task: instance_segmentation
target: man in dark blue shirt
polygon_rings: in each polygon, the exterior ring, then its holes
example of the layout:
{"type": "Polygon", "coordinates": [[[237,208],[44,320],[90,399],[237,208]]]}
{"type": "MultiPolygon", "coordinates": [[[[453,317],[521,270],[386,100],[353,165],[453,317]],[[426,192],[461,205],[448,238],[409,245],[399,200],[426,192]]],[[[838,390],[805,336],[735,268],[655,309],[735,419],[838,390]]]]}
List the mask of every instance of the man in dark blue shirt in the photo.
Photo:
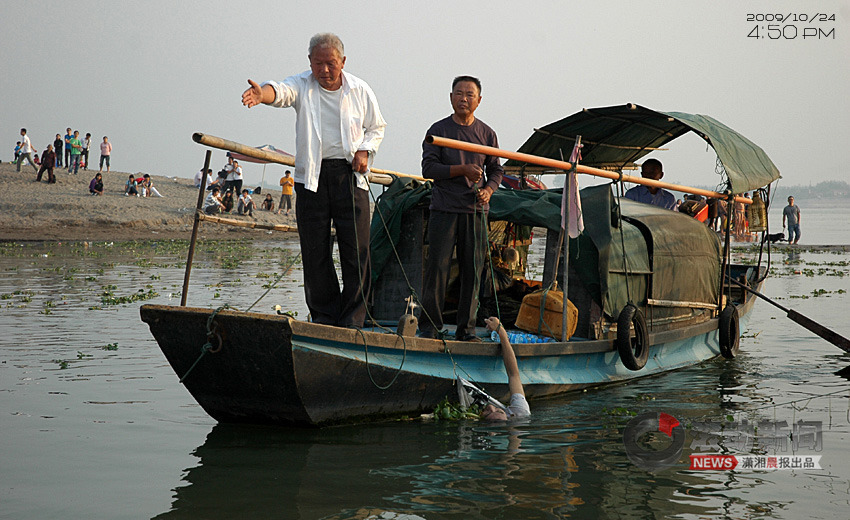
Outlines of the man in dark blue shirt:
{"type": "MultiPolygon", "coordinates": [[[[487,233],[486,218],[491,194],[497,189],[502,179],[503,169],[497,157],[437,146],[423,142],[422,176],[433,180],[428,233],[429,250],[423,290],[423,314],[419,320],[422,337],[434,337],[443,327],[442,314],[451,264],[452,252],[456,248],[460,285],[458,301],[456,339],[464,341],[480,341],[475,334],[476,313],[481,274],[487,249],[487,233]]],[[[499,147],[496,133],[487,125],[475,117],[474,113],[481,101],[481,87],[479,79],[469,76],[460,76],[454,79],[450,96],[453,114],[433,124],[427,134],[494,147],[499,147]]]]}

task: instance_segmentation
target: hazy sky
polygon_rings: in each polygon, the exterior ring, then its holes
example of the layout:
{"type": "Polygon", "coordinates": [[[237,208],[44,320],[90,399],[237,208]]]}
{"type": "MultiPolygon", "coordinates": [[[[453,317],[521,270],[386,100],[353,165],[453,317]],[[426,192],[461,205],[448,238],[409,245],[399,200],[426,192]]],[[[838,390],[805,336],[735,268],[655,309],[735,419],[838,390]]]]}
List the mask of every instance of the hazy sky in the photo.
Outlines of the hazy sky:
{"type": "MultiPolygon", "coordinates": [[[[39,151],[67,126],[93,134],[96,144],[107,134],[114,145],[113,169],[190,177],[203,165],[204,148],[191,141],[191,133],[199,131],[256,146],[269,143],[294,153],[294,109],[244,108],[239,101],[248,79],[280,79],[307,69],[307,43],[313,33],[336,32],[346,45],[346,70],[366,80],[375,91],[388,127],[374,166],[418,174],[422,139],[431,123],[450,114],[449,93],[453,76],[470,73],[483,81],[483,101],[476,115],[496,130],[502,147],[515,151],[534,129],[586,108],[633,103],[660,110],[708,114],[749,137],[770,155],[788,184],[848,179],[844,155],[850,144],[850,1],[650,1],[520,2],[485,1],[374,2],[272,1],[146,2],[82,1],[61,4],[53,1],[4,2],[0,10],[1,160],[9,161],[21,127],[25,127],[39,151]],[[747,37],[757,25],[765,36],[783,34],[779,39],[747,37]],[[804,21],[818,13],[834,20],[804,21]],[[770,21],[776,14],[792,17],[782,22],[770,21]],[[779,27],[768,34],[768,23],[779,27]]],[[[654,155],[665,163],[666,181],[715,185],[714,153],[696,136],[685,136],[654,155]]],[[[262,166],[246,165],[246,185],[259,183],[262,166]]],[[[215,151],[212,165],[216,170],[224,164],[224,152],[215,151]]],[[[282,166],[268,167],[267,182],[282,174],[282,166]]]]}

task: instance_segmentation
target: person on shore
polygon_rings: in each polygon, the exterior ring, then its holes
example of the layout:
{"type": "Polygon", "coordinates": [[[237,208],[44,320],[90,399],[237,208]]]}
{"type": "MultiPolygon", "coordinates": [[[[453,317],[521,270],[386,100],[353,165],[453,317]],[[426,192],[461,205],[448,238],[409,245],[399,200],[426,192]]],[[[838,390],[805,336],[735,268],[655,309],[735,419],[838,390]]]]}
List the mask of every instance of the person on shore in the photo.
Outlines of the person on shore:
{"type": "Polygon", "coordinates": [[[107,170],[107,174],[110,170],[110,162],[112,149],[112,144],[108,141],[108,137],[104,136],[101,144],[100,145],[100,152],[99,171],[102,172],[104,163],[106,164],[107,170]]]}
{"type": "Polygon", "coordinates": [[[89,151],[91,144],[91,133],[87,133],[85,137],[81,142],[81,160],[84,170],[87,170],[89,165],[89,151]]]}
{"type": "Polygon", "coordinates": [[[293,190],[295,183],[294,179],[291,176],[290,170],[286,170],[284,177],[281,178],[279,183],[282,191],[277,214],[280,214],[286,205],[286,210],[285,215],[289,214],[292,207],[292,202],[291,202],[293,190]]]}
{"type": "Polygon", "coordinates": [[[29,136],[28,137],[26,128],[22,128],[20,131],[21,138],[21,145],[16,162],[16,171],[21,172],[21,165],[24,160],[28,160],[29,164],[33,169],[34,171],[39,172],[33,159],[33,154],[35,150],[32,146],[29,136]]]}
{"type": "Polygon", "coordinates": [[[64,137],[65,161],[65,165],[66,167],[70,166],[70,157],[72,149],[71,143],[69,142],[73,139],[73,135],[70,127],[66,129],[66,133],[64,137]]]}
{"type": "Polygon", "coordinates": [[[240,215],[246,215],[253,217],[254,203],[249,193],[249,189],[243,189],[238,199],[237,212],[240,215]]]}
{"type": "Polygon", "coordinates": [[[61,134],[57,133],[55,139],[53,143],[54,154],[56,158],[55,163],[55,167],[61,168],[63,164],[62,159],[63,142],[61,134]]]}
{"type": "Polygon", "coordinates": [[[37,174],[36,182],[40,182],[44,172],[47,171],[48,181],[47,179],[48,184],[52,184],[56,182],[54,174],[54,168],[56,156],[52,145],[48,145],[42,154],[41,159],[41,165],[37,174]]]}
{"type": "Polygon", "coordinates": [[[531,416],[530,408],[525,396],[515,353],[510,342],[506,331],[496,316],[485,319],[487,330],[496,331],[499,337],[503,362],[508,378],[508,384],[510,395],[510,402],[506,407],[502,408],[497,407],[492,404],[488,404],[481,413],[479,417],[483,420],[490,421],[505,421],[509,419],[517,419],[531,416]]]}
{"type": "Polygon", "coordinates": [[[95,196],[99,195],[103,195],[104,189],[102,178],[102,175],[99,171],[91,181],[89,187],[90,194],[95,196]]]}
{"type": "Polygon", "coordinates": [[[362,327],[366,313],[366,301],[371,285],[369,242],[370,209],[366,177],[370,162],[383,139],[386,125],[374,93],[367,83],[343,70],[346,60],[342,41],[335,34],[325,33],[312,36],[308,49],[309,70],[277,82],[257,83],[249,79],[249,88],[242,94],[242,104],[250,108],[261,103],[279,108],[292,106],[296,111],[296,162],[294,180],[298,202],[296,213],[303,263],[306,302],[314,322],[347,327],[362,327]],[[332,257],[331,222],[336,230],[336,239],[339,247],[343,286],[341,292],[332,257]]]}
{"type": "Polygon", "coordinates": [[[22,145],[21,141],[17,141],[14,150],[14,161],[16,164],[20,155],[20,150],[22,145]]]}
{"type": "Polygon", "coordinates": [[[78,172],[80,165],[82,146],[79,137],[79,131],[75,130],[70,141],[71,150],[70,155],[70,160],[68,163],[68,174],[71,174],[73,168],[73,173],[75,176],[78,172]]]}
{"type": "Polygon", "coordinates": [[[237,160],[232,160],[232,166],[227,177],[225,191],[231,191],[237,195],[241,193],[243,180],[243,171],[237,160]]]}
{"type": "Polygon", "coordinates": [[[788,204],[783,210],[783,232],[786,226],[786,219],[789,234],[788,239],[789,244],[797,244],[800,238],[801,230],[800,232],[801,214],[799,206],[795,205],[793,196],[789,196],[787,200],[788,204]]]}
{"type": "Polygon", "coordinates": [[[261,209],[271,212],[274,210],[274,202],[273,198],[271,194],[267,193],[265,196],[265,198],[261,204],[261,209]]]}
{"type": "Polygon", "coordinates": [[[149,197],[154,195],[163,199],[163,195],[155,188],[153,184],[152,179],[149,174],[144,174],[143,179],[141,183],[142,197],[149,197]]]}
{"type": "Polygon", "coordinates": [[[213,186],[211,191],[207,195],[204,202],[204,209],[205,213],[210,214],[220,214],[222,211],[222,202],[220,194],[220,186],[213,186]]]}
{"type": "Polygon", "coordinates": [[[125,184],[125,196],[134,195],[138,198],[140,196],[137,187],[138,183],[133,174],[130,174],[128,180],[125,184]]]}
{"type": "MultiPolygon", "coordinates": [[[[422,176],[433,181],[428,228],[429,251],[423,287],[422,312],[419,323],[422,337],[434,338],[443,328],[442,314],[445,302],[453,249],[456,253],[460,284],[458,299],[456,339],[460,341],[482,341],[475,334],[476,315],[481,274],[485,261],[487,233],[486,217],[490,198],[501,182],[503,173],[498,157],[456,150],[422,142],[422,176]]],[[[470,76],[458,76],[453,81],[450,96],[453,114],[433,124],[427,131],[427,135],[434,135],[498,148],[497,134],[474,114],[482,99],[480,80],[470,76]]]]}
{"type": "Polygon", "coordinates": [[[233,192],[232,190],[225,189],[225,190],[221,198],[222,204],[222,212],[226,213],[230,213],[234,207],[233,192]]]}
{"type": "MultiPolygon", "coordinates": [[[[661,188],[639,185],[627,190],[624,197],[638,202],[655,205],[667,209],[675,211],[676,205],[676,197],[670,192],[661,188]]],[[[647,159],[641,166],[641,177],[658,181],[664,176],[662,163],[656,159],[647,159]]]]}

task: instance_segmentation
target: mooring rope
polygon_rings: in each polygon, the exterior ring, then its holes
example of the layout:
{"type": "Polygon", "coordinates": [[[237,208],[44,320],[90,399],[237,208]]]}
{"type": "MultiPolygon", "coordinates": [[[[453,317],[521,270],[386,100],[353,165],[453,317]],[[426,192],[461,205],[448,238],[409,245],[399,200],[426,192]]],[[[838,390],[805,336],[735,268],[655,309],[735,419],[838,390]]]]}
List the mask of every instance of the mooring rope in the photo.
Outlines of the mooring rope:
{"type": "Polygon", "coordinates": [[[224,305],[219,307],[212,312],[207,321],[207,341],[201,348],[201,352],[199,356],[183,376],[179,379],[179,383],[183,383],[188,376],[197,365],[207,352],[218,352],[222,346],[222,341],[221,336],[217,334],[215,329],[218,327],[213,328],[213,320],[219,312],[230,307],[227,303],[224,305]],[[219,345],[214,350],[211,340],[215,335],[218,335],[219,345]]]}

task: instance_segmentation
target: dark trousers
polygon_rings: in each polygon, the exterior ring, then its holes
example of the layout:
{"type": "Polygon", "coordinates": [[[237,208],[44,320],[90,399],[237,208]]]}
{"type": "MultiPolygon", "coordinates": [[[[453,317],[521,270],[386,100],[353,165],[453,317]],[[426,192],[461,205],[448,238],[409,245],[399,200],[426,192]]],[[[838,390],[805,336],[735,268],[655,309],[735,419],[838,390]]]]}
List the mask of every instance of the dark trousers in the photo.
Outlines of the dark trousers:
{"type": "Polygon", "coordinates": [[[84,169],[88,169],[89,165],[90,167],[89,160],[89,150],[87,149],[83,149],[81,153],[82,161],[84,161],[84,169]]]}
{"type": "Polygon", "coordinates": [[[429,248],[423,288],[422,303],[424,312],[419,316],[419,326],[423,334],[428,335],[443,329],[442,314],[446,297],[448,280],[451,269],[452,252],[456,249],[460,285],[458,297],[457,324],[456,334],[458,338],[475,333],[475,327],[481,274],[485,257],[486,228],[483,223],[481,214],[451,213],[431,210],[428,227],[428,236],[429,248]]]}
{"type": "Polygon", "coordinates": [[[296,219],[298,227],[303,265],[306,302],[314,322],[347,327],[352,326],[362,327],[366,314],[366,298],[369,294],[371,279],[369,246],[370,234],[370,210],[368,192],[357,187],[350,164],[343,160],[324,160],[322,164],[317,192],[308,191],[301,182],[294,185],[299,202],[296,206],[296,219]],[[333,242],[331,234],[331,222],[336,230],[336,238],[339,249],[343,285],[341,291],[332,258],[333,242]]]}
{"type": "Polygon", "coordinates": [[[48,183],[54,183],[56,182],[54,174],[54,167],[51,163],[50,165],[43,163],[38,171],[36,180],[40,182],[44,172],[47,171],[48,175],[48,183]]]}
{"type": "Polygon", "coordinates": [[[68,166],[70,161],[71,150],[70,148],[66,148],[65,151],[65,165],[68,166]]]}

